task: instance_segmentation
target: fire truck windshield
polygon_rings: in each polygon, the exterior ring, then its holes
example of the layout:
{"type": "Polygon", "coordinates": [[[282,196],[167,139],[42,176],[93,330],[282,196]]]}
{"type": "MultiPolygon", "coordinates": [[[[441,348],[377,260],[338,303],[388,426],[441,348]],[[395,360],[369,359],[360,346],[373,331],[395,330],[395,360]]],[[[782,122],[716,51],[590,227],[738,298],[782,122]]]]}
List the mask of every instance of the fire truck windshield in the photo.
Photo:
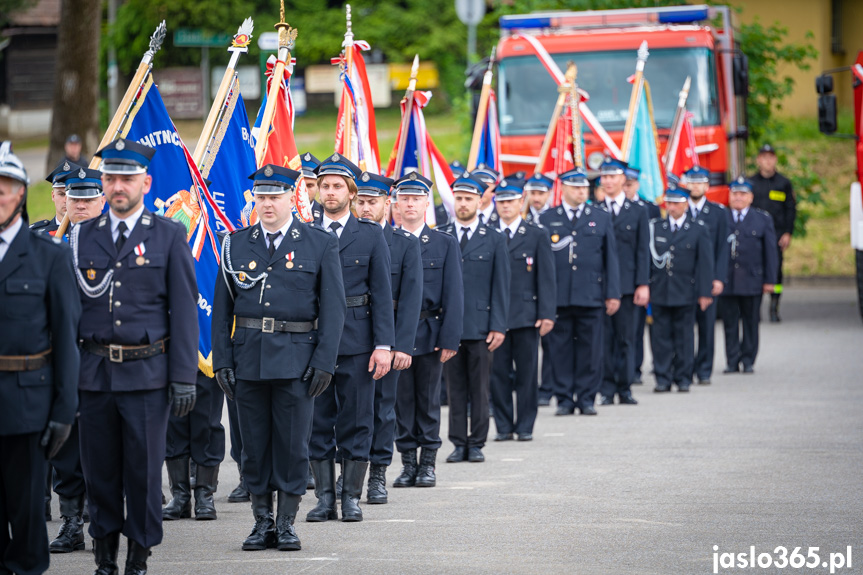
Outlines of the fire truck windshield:
{"type": "MultiPolygon", "coordinates": [[[[655,120],[659,129],[670,127],[676,108],[679,93],[688,75],[692,80],[686,109],[692,113],[694,126],[717,125],[719,121],[717,91],[715,77],[716,71],[712,53],[706,48],[678,49],[651,49],[645,68],[645,78],[649,81],[655,120]]],[[[498,95],[500,115],[500,128],[502,136],[536,135],[545,133],[557,96],[554,80],[535,56],[506,57],[500,63],[498,75],[498,95]]],[[[589,108],[607,131],[620,131],[624,128],[628,112],[631,88],[627,80],[634,72],[636,60],[634,50],[598,52],[552,54],[556,63],[564,72],[568,61],[573,60],[578,68],[577,85],[589,94],[589,108]]]]}

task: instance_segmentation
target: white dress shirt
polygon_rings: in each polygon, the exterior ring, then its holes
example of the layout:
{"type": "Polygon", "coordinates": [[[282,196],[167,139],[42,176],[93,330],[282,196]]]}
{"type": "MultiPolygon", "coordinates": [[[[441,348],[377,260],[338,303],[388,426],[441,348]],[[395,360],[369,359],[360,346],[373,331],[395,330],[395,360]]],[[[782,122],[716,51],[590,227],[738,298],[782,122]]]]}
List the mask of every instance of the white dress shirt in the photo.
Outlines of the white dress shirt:
{"type": "Polygon", "coordinates": [[[475,218],[470,224],[466,225],[458,221],[454,222],[457,227],[458,237],[460,243],[462,241],[462,237],[465,232],[463,232],[463,228],[468,228],[468,241],[472,237],[477,228],[479,224],[479,219],[475,218]]]}
{"type": "Polygon", "coordinates": [[[506,225],[502,220],[500,221],[501,225],[501,232],[505,234],[507,229],[511,230],[510,231],[510,238],[514,237],[518,228],[522,221],[522,217],[517,217],[510,225],[506,225]]]}
{"type": "Polygon", "coordinates": [[[345,228],[347,222],[351,214],[349,210],[344,216],[337,220],[331,220],[325,213],[322,217],[322,226],[328,230],[329,230],[332,222],[337,221],[339,222],[340,226],[336,232],[337,236],[340,237],[345,228]]]}
{"type": "Polygon", "coordinates": [[[291,213],[285,225],[280,228],[274,232],[269,231],[261,222],[261,228],[265,235],[265,240],[267,246],[269,249],[269,240],[266,236],[268,234],[281,232],[279,236],[274,239],[274,244],[277,251],[282,241],[286,235],[293,221],[293,217],[291,213]]]}
{"type": "Polygon", "coordinates": [[[19,216],[16,222],[7,227],[0,235],[0,261],[2,261],[6,254],[10,245],[11,245],[23,224],[23,218],[19,216]]]}
{"type": "Polygon", "coordinates": [[[585,204],[583,203],[576,207],[569,205],[566,201],[562,201],[562,205],[567,213],[568,218],[572,221],[576,217],[580,217],[584,209],[585,204]]]}
{"type": "Polygon", "coordinates": [[[671,227],[672,231],[675,231],[681,229],[684,223],[686,218],[685,212],[679,219],[674,219],[669,214],[669,222],[671,223],[671,227]]]}
{"type": "Polygon", "coordinates": [[[124,236],[128,239],[141,216],[144,209],[144,205],[143,203],[136,211],[125,218],[122,219],[111,210],[109,210],[109,215],[111,226],[111,230],[113,242],[116,244],[119,234],[118,227],[121,221],[126,223],[127,230],[124,236]]]}
{"type": "Polygon", "coordinates": [[[609,212],[613,212],[614,216],[619,215],[621,209],[626,198],[625,194],[621,191],[615,198],[607,197],[606,202],[609,212]]]}

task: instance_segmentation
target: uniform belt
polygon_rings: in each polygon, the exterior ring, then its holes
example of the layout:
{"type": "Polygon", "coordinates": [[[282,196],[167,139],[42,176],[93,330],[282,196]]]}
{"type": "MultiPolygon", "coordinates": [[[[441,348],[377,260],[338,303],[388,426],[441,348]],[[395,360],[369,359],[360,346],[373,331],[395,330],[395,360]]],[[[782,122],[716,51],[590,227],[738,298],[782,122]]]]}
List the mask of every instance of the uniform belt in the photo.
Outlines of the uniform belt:
{"type": "Polygon", "coordinates": [[[359,307],[367,305],[370,303],[370,294],[364,294],[360,296],[352,296],[346,297],[346,301],[347,307],[359,307]]]}
{"type": "Polygon", "coordinates": [[[419,319],[426,319],[434,317],[442,313],[442,308],[432,310],[422,310],[420,314],[419,319]]]}
{"type": "Polygon", "coordinates": [[[317,329],[317,320],[309,322],[295,322],[276,320],[273,318],[252,318],[236,317],[236,326],[246,328],[260,330],[265,333],[283,332],[292,333],[307,333],[317,329]]]}
{"type": "Polygon", "coordinates": [[[31,355],[17,356],[0,356],[0,371],[12,372],[33,371],[40,369],[48,365],[51,359],[51,347],[49,349],[39,353],[31,355]]]}
{"type": "Polygon", "coordinates": [[[104,345],[88,340],[81,341],[81,349],[89,353],[99,356],[109,358],[110,362],[119,363],[134,360],[144,359],[167,353],[169,339],[167,337],[152,344],[135,346],[114,344],[104,345]]]}

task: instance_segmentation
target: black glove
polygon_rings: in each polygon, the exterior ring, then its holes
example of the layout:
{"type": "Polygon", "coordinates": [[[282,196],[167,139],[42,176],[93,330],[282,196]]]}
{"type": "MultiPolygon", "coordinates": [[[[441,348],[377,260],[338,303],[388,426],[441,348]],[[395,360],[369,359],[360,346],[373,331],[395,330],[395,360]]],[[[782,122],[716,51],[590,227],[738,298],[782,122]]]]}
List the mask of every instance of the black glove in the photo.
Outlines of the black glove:
{"type": "Polygon", "coordinates": [[[169,401],[173,406],[173,415],[177,417],[184,417],[189,414],[195,405],[196,397],[196,386],[193,384],[177,383],[170,383],[169,392],[169,401]]]}
{"type": "Polygon", "coordinates": [[[234,370],[230,368],[223,368],[216,371],[214,375],[217,383],[225,395],[228,400],[233,400],[235,395],[236,381],[234,370]]]}
{"type": "Polygon", "coordinates": [[[50,420],[41,438],[41,446],[46,448],[46,458],[50,459],[54,458],[70,435],[72,424],[64,424],[50,420]]]}
{"type": "Polygon", "coordinates": [[[328,387],[332,378],[332,374],[326,372],[309,366],[303,376],[302,381],[307,382],[311,381],[309,388],[309,396],[316,397],[322,394],[328,387]]]}

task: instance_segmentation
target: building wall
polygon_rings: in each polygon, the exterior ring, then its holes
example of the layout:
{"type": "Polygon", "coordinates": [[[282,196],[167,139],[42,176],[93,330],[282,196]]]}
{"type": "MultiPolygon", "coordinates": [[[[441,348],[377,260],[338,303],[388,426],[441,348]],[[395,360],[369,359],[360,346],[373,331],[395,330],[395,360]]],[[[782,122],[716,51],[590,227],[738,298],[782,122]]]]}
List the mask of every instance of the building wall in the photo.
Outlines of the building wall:
{"type": "MultiPolygon", "coordinates": [[[[756,19],[766,27],[777,23],[788,30],[786,41],[796,43],[811,43],[818,52],[817,58],[809,61],[810,70],[803,70],[796,67],[784,66],[779,68],[780,75],[792,77],[795,81],[794,92],[784,100],[779,115],[790,117],[817,117],[817,98],[815,90],[815,78],[823,70],[854,64],[858,51],[863,49],[863,0],[744,0],[730,3],[743,9],[738,18],[741,22],[750,23],[756,19]],[[832,47],[832,2],[838,2],[840,6],[842,45],[844,53],[834,55],[832,47]],[[806,38],[811,31],[812,37],[806,38]]],[[[849,73],[835,75],[835,89],[841,110],[850,111],[853,105],[849,73]]]]}

